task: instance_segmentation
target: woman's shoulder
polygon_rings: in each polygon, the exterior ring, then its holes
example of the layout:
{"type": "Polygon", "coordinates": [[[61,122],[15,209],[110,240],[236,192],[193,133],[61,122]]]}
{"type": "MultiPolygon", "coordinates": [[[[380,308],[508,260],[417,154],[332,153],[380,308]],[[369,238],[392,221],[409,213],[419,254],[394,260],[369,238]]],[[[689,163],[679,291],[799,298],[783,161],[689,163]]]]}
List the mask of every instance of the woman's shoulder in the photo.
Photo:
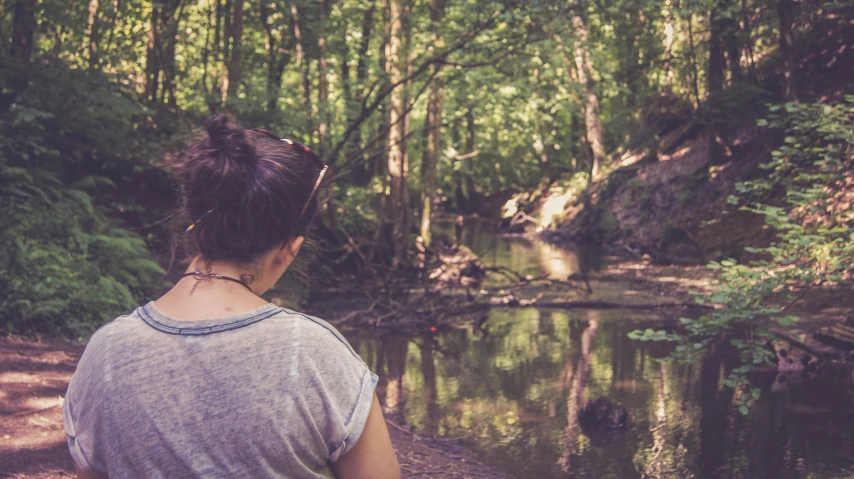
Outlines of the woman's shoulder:
{"type": "Polygon", "coordinates": [[[353,356],[361,361],[361,359],[354,349],[338,329],[328,322],[318,317],[285,308],[281,308],[280,312],[271,318],[270,324],[274,326],[280,326],[291,329],[297,329],[289,333],[298,335],[301,347],[339,350],[353,356]]]}

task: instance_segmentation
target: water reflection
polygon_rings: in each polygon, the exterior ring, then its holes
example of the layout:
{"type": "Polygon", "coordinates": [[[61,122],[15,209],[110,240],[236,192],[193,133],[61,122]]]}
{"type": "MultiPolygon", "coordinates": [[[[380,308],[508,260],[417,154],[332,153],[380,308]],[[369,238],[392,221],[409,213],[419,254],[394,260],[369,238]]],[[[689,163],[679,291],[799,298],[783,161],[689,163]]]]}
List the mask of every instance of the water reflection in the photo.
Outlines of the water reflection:
{"type": "Polygon", "coordinates": [[[467,330],[456,330],[442,335],[413,338],[358,338],[350,333],[353,345],[381,376],[380,399],[388,413],[400,415],[420,433],[462,437],[488,463],[501,467],[523,478],[593,477],[634,478],[849,478],[854,472],[854,393],[850,373],[830,378],[824,376],[772,392],[773,375],[758,377],[766,392],[750,416],[742,417],[733,405],[739,398],[730,389],[718,387],[718,380],[735,363],[733,355],[720,351],[692,367],[662,364],[654,359],[667,355],[667,345],[633,342],[624,338],[629,330],[661,321],[658,317],[613,311],[545,311],[531,310],[493,311],[489,321],[490,335],[477,335],[467,330]],[[581,404],[600,395],[608,397],[630,409],[630,427],[625,433],[592,440],[582,432],[575,417],[581,404]]]}
{"type": "MultiPolygon", "coordinates": [[[[633,329],[661,326],[668,319],[656,312],[574,310],[564,311],[528,309],[493,309],[482,329],[464,329],[419,337],[361,337],[357,331],[344,332],[355,348],[380,376],[378,394],[385,411],[414,425],[419,433],[461,437],[486,462],[513,473],[520,478],[715,478],[805,478],[837,479],[854,477],[854,383],[849,370],[825,370],[820,377],[805,379],[798,375],[766,375],[755,378],[765,391],[751,414],[744,418],[734,407],[741,397],[718,383],[738,361],[731,352],[718,351],[692,366],[663,364],[656,360],[669,354],[668,344],[632,342],[626,335],[633,329]],[[581,431],[576,418],[578,409],[589,399],[605,396],[629,409],[630,422],[625,433],[591,439],[581,431]]],[[[520,238],[504,238],[478,226],[459,229],[459,240],[470,247],[488,264],[501,265],[529,275],[563,278],[578,271],[596,271],[605,260],[598,250],[586,248],[566,250],[520,238]]]]}
{"type": "Polygon", "coordinates": [[[494,226],[487,223],[473,221],[464,225],[446,222],[437,224],[437,234],[455,242],[469,247],[487,264],[504,266],[525,275],[539,276],[545,275],[552,279],[564,280],[573,275],[595,271],[601,268],[606,260],[603,249],[593,245],[581,245],[561,247],[523,237],[503,236],[495,230],[494,226]]]}

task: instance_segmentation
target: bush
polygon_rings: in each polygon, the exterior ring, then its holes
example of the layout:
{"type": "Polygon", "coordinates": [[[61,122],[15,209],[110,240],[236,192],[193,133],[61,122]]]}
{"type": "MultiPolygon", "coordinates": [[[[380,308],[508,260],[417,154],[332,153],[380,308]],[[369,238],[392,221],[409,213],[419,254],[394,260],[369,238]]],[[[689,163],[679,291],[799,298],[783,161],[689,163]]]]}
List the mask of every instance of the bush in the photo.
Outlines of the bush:
{"type": "MultiPolygon", "coordinates": [[[[854,270],[854,214],[850,207],[854,197],[854,157],[850,151],[854,140],[854,96],[850,96],[845,103],[833,105],[802,105],[788,104],[770,107],[770,119],[758,121],[759,125],[785,132],[783,144],[772,152],[771,160],[762,166],[770,173],[765,178],[735,185],[742,197],[730,196],[728,203],[738,205],[747,198],[740,208],[763,216],[766,224],[777,232],[777,241],[768,247],[746,249],[762,258],[745,265],[730,259],[711,263],[709,267],[721,272],[720,280],[710,298],[696,297],[699,303],[712,302],[721,307],[697,319],[683,318],[685,334],[662,331],[633,331],[629,336],[635,339],[672,341],[678,343],[671,358],[690,363],[700,358],[711,344],[725,337],[740,351],[742,365],[733,369],[721,383],[732,387],[749,388],[748,374],[761,364],[773,362],[775,355],[765,346],[768,341],[775,338],[774,330],[788,328],[799,319],[786,311],[786,305],[804,296],[810,288],[851,281],[854,270]],[[781,206],[751,202],[751,198],[772,198],[771,193],[778,190],[785,191],[785,203],[781,206]]],[[[759,398],[759,390],[754,388],[738,404],[740,411],[746,414],[751,403],[759,398]]]]}
{"type": "Polygon", "coordinates": [[[94,193],[108,191],[122,172],[132,172],[151,167],[150,155],[158,146],[145,141],[139,130],[148,113],[125,92],[112,84],[103,75],[71,70],[55,65],[14,65],[4,58],[0,76],[3,95],[0,101],[0,244],[5,245],[0,252],[0,327],[14,334],[67,334],[82,336],[121,313],[129,311],[151,294],[164,272],[150,257],[145,241],[138,235],[120,228],[117,220],[108,216],[105,202],[96,202],[94,193]]]}

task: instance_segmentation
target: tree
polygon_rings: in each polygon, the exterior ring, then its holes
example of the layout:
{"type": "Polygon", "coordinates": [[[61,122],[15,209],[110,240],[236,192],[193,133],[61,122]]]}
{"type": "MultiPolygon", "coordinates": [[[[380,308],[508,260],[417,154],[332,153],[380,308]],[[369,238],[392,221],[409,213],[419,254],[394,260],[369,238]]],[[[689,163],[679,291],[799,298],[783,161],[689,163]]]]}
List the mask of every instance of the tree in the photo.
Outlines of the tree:
{"type": "Polygon", "coordinates": [[[794,44],[792,31],[793,17],[793,9],[792,0],[778,0],[779,36],[779,42],[780,48],[784,61],[784,68],[783,73],[784,81],[783,98],[787,101],[798,103],[796,76],[796,68],[794,56],[794,44]]]}
{"type": "Polygon", "coordinates": [[[585,100],[585,122],[588,142],[592,151],[593,156],[592,161],[591,178],[595,178],[598,174],[600,166],[605,158],[605,154],[603,138],[603,131],[599,109],[599,99],[594,88],[595,84],[592,77],[593,68],[590,59],[588,41],[588,31],[581,10],[578,8],[573,11],[572,18],[572,24],[574,29],[575,63],[578,81],[582,87],[585,100]]]}
{"type": "Polygon", "coordinates": [[[222,103],[227,106],[229,98],[234,99],[242,78],[243,22],[244,4],[243,0],[235,0],[233,4],[233,10],[231,14],[230,28],[226,28],[227,36],[227,41],[231,48],[226,49],[227,55],[226,67],[227,73],[224,78],[222,103]]]}
{"type": "Polygon", "coordinates": [[[407,180],[408,176],[408,167],[403,149],[406,135],[405,87],[404,74],[406,68],[405,63],[409,57],[403,46],[403,20],[404,10],[402,0],[389,0],[389,37],[386,49],[386,66],[391,87],[389,98],[388,170],[390,177],[390,192],[388,200],[388,218],[394,225],[395,250],[394,265],[399,264],[405,257],[408,246],[408,223],[409,197],[407,180]]]}
{"type": "Polygon", "coordinates": [[[710,163],[714,165],[720,164],[724,161],[728,145],[726,120],[715,102],[724,88],[726,75],[726,60],[724,54],[723,38],[726,23],[720,18],[720,4],[711,10],[709,17],[710,32],[708,69],[707,74],[708,106],[707,110],[708,146],[708,154],[710,163]]]}
{"type": "MultiPolygon", "coordinates": [[[[436,193],[436,181],[439,153],[441,149],[442,99],[442,89],[438,82],[434,80],[431,84],[427,107],[427,115],[425,125],[425,148],[422,161],[422,213],[420,234],[426,246],[431,246],[431,222],[432,208],[436,193]]],[[[428,53],[433,54],[437,45],[441,46],[443,42],[440,30],[445,8],[444,0],[431,0],[429,4],[432,25],[431,44],[428,48],[428,53]]],[[[441,66],[436,64],[435,68],[437,73],[441,66]]]]}
{"type": "Polygon", "coordinates": [[[327,22],[327,4],[326,0],[318,0],[318,7],[319,26],[318,43],[318,49],[319,53],[318,66],[318,113],[319,119],[318,132],[319,154],[322,158],[326,158],[326,151],[328,120],[328,99],[326,43],[324,24],[327,22]]]}
{"type": "Polygon", "coordinates": [[[99,0],[90,0],[88,10],[88,44],[84,46],[88,51],[90,68],[95,68],[98,64],[98,59],[97,55],[98,51],[98,43],[100,38],[98,26],[98,16],[99,0]]]}
{"type": "Polygon", "coordinates": [[[33,51],[33,39],[36,26],[35,8],[36,4],[36,0],[17,0],[14,5],[14,25],[12,34],[11,51],[11,56],[22,60],[28,62],[32,59],[33,51]]]}
{"type": "Polygon", "coordinates": [[[162,3],[152,3],[150,17],[150,27],[148,33],[148,38],[146,60],[146,81],[145,94],[148,100],[152,102],[158,101],[176,105],[175,90],[175,52],[178,26],[184,6],[184,0],[167,0],[162,3]]]}
{"type": "MultiPolygon", "coordinates": [[[[282,77],[286,68],[292,57],[291,51],[294,47],[295,41],[295,35],[289,34],[287,25],[282,22],[285,11],[272,11],[269,3],[261,2],[259,6],[261,23],[265,33],[267,57],[267,112],[274,113],[277,109],[277,105],[280,94],[282,77]]],[[[291,23],[294,23],[292,18],[291,23]]]]}

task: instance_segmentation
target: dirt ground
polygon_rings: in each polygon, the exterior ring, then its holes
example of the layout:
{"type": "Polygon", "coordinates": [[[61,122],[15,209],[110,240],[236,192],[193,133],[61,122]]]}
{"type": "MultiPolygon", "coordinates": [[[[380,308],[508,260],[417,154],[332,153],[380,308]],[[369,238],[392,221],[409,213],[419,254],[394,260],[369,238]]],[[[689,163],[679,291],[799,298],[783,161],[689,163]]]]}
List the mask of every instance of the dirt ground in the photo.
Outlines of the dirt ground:
{"type": "MultiPolygon", "coordinates": [[[[37,342],[6,338],[0,338],[0,477],[31,478],[44,479],[48,478],[73,477],[73,464],[66,447],[61,417],[61,406],[68,383],[83,350],[82,346],[60,341],[47,341],[37,342]]],[[[511,479],[508,475],[477,462],[475,455],[452,440],[421,437],[391,422],[389,429],[405,477],[448,479],[482,478],[511,479]]]]}

